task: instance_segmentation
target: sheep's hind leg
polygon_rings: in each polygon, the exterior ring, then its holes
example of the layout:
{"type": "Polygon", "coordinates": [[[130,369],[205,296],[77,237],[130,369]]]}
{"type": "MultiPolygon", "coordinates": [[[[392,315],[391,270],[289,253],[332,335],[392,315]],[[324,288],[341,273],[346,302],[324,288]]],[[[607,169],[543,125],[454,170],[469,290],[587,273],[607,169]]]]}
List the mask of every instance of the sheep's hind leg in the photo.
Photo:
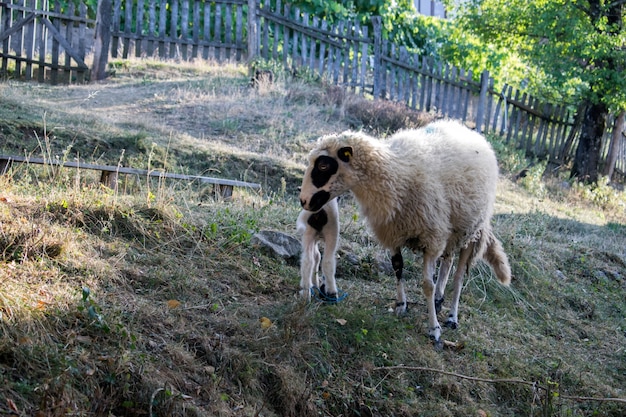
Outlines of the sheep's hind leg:
{"type": "Polygon", "coordinates": [[[441,259],[438,276],[436,284],[435,293],[435,310],[437,314],[440,312],[444,301],[444,294],[447,283],[449,276],[452,264],[452,255],[444,255],[441,259]]]}
{"type": "Polygon", "coordinates": [[[432,255],[424,254],[423,282],[422,284],[424,293],[427,301],[429,322],[429,335],[434,341],[436,349],[443,349],[443,342],[441,338],[441,327],[437,319],[437,316],[435,302],[435,285],[433,281],[437,257],[432,255]]]}
{"type": "Polygon", "coordinates": [[[474,248],[475,243],[471,243],[460,251],[458,265],[453,277],[453,283],[454,287],[453,298],[448,318],[445,323],[445,326],[454,329],[458,328],[458,307],[459,305],[461,292],[463,284],[464,275],[467,271],[469,266],[468,263],[474,248]]]}
{"type": "Polygon", "coordinates": [[[397,296],[395,309],[396,315],[401,315],[406,312],[407,304],[406,298],[405,283],[402,275],[403,273],[403,258],[401,252],[401,248],[396,248],[392,253],[391,261],[397,280],[397,296]]]}

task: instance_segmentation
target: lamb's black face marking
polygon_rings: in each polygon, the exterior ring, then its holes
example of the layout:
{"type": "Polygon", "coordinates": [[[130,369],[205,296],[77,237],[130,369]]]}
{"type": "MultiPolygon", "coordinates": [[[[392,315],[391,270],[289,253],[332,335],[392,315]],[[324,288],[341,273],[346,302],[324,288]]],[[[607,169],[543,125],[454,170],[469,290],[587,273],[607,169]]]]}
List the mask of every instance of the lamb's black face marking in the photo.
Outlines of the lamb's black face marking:
{"type": "Polygon", "coordinates": [[[313,214],[309,217],[307,221],[308,225],[314,228],[318,233],[322,231],[323,227],[328,223],[328,216],[325,210],[323,209],[313,214]]]}
{"type": "Polygon", "coordinates": [[[318,157],[315,161],[313,169],[311,173],[311,178],[313,183],[315,187],[320,188],[324,186],[329,180],[338,170],[338,163],[334,158],[324,155],[318,157]]]}
{"type": "MultiPolygon", "coordinates": [[[[309,211],[315,212],[321,209],[330,199],[330,193],[322,190],[323,191],[319,191],[313,195],[309,204],[309,211]]],[[[302,202],[301,200],[301,204],[305,204],[302,202]]]]}

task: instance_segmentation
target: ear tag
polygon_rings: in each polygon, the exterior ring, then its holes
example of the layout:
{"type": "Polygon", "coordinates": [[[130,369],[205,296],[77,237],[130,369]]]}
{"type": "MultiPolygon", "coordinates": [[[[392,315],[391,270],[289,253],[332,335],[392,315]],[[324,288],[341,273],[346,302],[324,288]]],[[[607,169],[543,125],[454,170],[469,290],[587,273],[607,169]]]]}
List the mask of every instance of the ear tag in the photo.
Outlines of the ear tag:
{"type": "Polygon", "coordinates": [[[339,159],[345,162],[349,162],[350,159],[353,155],[353,151],[351,147],[343,147],[345,148],[341,148],[338,152],[338,155],[339,159]]]}

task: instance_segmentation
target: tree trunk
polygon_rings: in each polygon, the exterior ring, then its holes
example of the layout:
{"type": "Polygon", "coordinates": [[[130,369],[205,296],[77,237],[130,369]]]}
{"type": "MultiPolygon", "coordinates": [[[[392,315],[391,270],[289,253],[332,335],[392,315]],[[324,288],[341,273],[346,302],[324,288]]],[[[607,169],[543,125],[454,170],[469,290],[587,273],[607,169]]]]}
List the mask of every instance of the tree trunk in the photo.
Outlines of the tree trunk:
{"type": "Polygon", "coordinates": [[[575,178],[587,184],[596,183],[598,179],[598,169],[601,149],[602,139],[605,129],[608,110],[606,105],[602,103],[595,103],[586,107],[583,123],[574,162],[570,176],[571,178],[575,178]]]}
{"type": "Polygon", "coordinates": [[[603,175],[607,176],[609,180],[611,180],[614,172],[615,166],[620,150],[620,146],[622,142],[622,137],[624,130],[624,126],[626,111],[622,111],[616,116],[613,127],[612,137],[609,149],[606,163],[603,170],[603,175]]]}

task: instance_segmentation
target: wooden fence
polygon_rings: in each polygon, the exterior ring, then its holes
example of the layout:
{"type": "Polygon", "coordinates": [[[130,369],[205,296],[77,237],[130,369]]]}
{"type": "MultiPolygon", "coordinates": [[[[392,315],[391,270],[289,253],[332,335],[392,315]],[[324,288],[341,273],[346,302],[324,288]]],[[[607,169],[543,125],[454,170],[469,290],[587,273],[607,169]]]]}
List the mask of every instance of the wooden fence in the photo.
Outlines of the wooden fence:
{"type": "Polygon", "coordinates": [[[62,12],[60,4],[57,0],[51,8],[47,0],[14,0],[0,2],[0,54],[1,62],[0,71],[4,74],[9,73],[9,63],[13,64],[12,73],[26,80],[35,79],[41,82],[49,80],[54,83],[75,81],[84,82],[90,69],[85,62],[87,32],[96,22],[87,17],[87,8],[82,2],[78,8],[69,2],[68,9],[62,12]]]}
{"type": "MultiPolygon", "coordinates": [[[[383,38],[380,17],[374,17],[367,25],[348,21],[331,24],[301,11],[280,0],[114,0],[108,17],[99,22],[112,22],[102,36],[111,36],[100,44],[111,46],[104,53],[115,58],[144,57],[181,60],[208,59],[219,61],[249,61],[263,59],[280,61],[288,68],[305,68],[330,82],[364,96],[401,102],[413,109],[462,120],[482,133],[495,132],[511,144],[525,150],[528,156],[547,159],[554,165],[564,164],[576,149],[578,130],[572,110],[563,105],[546,103],[508,87],[497,91],[487,72],[476,74],[412,53],[404,46],[391,43],[383,38]]],[[[57,1],[53,11],[48,11],[46,0],[0,0],[0,35],[2,71],[6,73],[9,61],[15,62],[15,73],[27,79],[33,78],[34,67],[38,67],[38,80],[82,81],[88,72],[85,62],[85,33],[93,27],[94,21],[87,18],[84,5],[61,13],[57,1]],[[51,41],[44,40],[51,35],[51,41]]],[[[620,174],[626,173],[626,146],[622,146],[615,169],[620,174]]],[[[607,155],[609,141],[607,137],[603,158],[607,155]]],[[[94,61],[101,62],[101,57],[94,57],[94,61]]]]}
{"type": "Polygon", "coordinates": [[[198,58],[220,61],[229,60],[241,61],[246,55],[247,41],[244,37],[244,8],[247,8],[247,0],[219,0],[214,2],[191,0],[172,1],[142,0],[114,0],[111,39],[111,56],[127,58],[131,56],[170,59],[190,60],[198,58]]]}

